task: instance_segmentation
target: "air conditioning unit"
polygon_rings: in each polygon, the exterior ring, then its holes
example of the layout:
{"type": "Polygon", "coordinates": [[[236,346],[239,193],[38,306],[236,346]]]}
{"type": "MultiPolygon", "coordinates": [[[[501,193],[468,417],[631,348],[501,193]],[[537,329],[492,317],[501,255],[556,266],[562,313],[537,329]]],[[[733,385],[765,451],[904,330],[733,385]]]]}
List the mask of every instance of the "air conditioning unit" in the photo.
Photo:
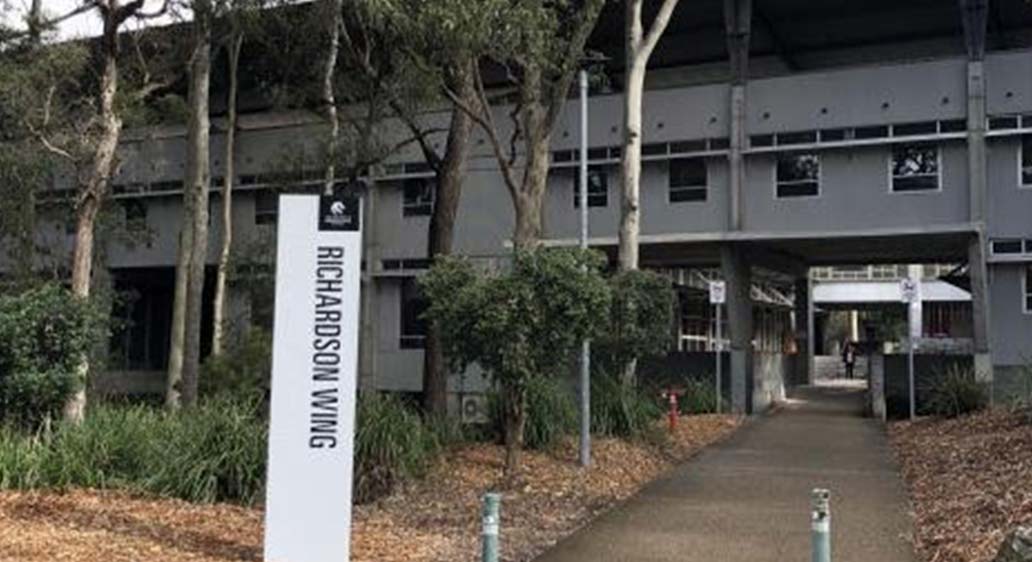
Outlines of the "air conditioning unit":
{"type": "Polygon", "coordinates": [[[487,423],[489,419],[488,410],[488,402],[486,394],[467,394],[461,396],[461,421],[465,424],[482,424],[487,423]]]}

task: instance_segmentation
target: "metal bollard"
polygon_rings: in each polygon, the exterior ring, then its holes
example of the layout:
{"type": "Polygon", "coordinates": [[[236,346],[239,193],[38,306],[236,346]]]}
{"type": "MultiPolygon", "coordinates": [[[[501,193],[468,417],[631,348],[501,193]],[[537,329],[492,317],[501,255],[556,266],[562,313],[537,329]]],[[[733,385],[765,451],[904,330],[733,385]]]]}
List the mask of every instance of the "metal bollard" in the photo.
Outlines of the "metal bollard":
{"type": "Polygon", "coordinates": [[[482,562],[499,562],[500,558],[499,553],[500,504],[501,500],[501,495],[497,493],[488,493],[483,496],[482,519],[482,562]]]}
{"type": "Polygon", "coordinates": [[[812,551],[812,562],[831,562],[830,523],[830,491],[826,489],[816,488],[812,492],[812,515],[811,519],[812,551]]]}

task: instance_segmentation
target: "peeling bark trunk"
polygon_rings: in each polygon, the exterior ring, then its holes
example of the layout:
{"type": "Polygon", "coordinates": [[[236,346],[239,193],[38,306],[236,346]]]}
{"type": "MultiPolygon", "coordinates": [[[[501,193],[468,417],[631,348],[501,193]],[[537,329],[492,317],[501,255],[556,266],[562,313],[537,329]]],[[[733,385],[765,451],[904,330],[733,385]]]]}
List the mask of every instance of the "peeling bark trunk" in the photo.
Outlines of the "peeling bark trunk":
{"type": "Polygon", "coordinates": [[[237,121],[238,70],[240,53],[243,42],[243,34],[238,32],[234,36],[229,51],[229,83],[225,156],[225,170],[221,204],[222,235],[215,287],[213,323],[212,356],[219,356],[223,353],[226,325],[226,295],[227,275],[231,251],[233,229],[232,220],[232,191],[235,178],[235,148],[237,121]]]}
{"type": "MultiPolygon", "coordinates": [[[[100,78],[99,99],[99,113],[100,131],[91,162],[86,182],[81,188],[76,209],[76,235],[71,268],[71,287],[73,295],[82,299],[88,299],[90,295],[94,254],[96,218],[107,194],[110,176],[115,163],[115,155],[123,124],[115,109],[115,100],[118,88],[117,37],[118,20],[113,9],[106,19],[103,40],[103,64],[100,78]]],[[[77,369],[80,387],[64,406],[64,418],[71,423],[81,423],[85,415],[87,378],[90,367],[88,357],[83,357],[77,369]]]]}
{"type": "Polygon", "coordinates": [[[519,479],[520,455],[524,447],[524,435],[526,423],[527,397],[526,384],[507,384],[503,386],[504,391],[503,395],[505,418],[503,435],[505,448],[504,477],[511,486],[519,479]]]}
{"type": "MultiPolygon", "coordinates": [[[[473,119],[465,112],[455,108],[452,113],[445,153],[436,172],[437,191],[428,234],[428,255],[431,259],[452,254],[454,230],[469,154],[469,142],[473,125],[473,119]]],[[[429,326],[424,352],[423,397],[424,410],[431,415],[442,416],[447,415],[447,374],[445,360],[436,327],[429,326]]],[[[475,104],[476,96],[472,73],[467,63],[455,71],[453,88],[467,104],[475,104]]]]}
{"type": "Polygon", "coordinates": [[[326,166],[323,193],[332,196],[336,179],[336,162],[339,138],[339,125],[334,84],[334,77],[336,70],[340,47],[340,29],[343,24],[343,0],[327,0],[327,6],[331,10],[330,19],[329,41],[323,69],[322,82],[322,100],[325,107],[325,116],[329,129],[326,150],[326,166]]]}
{"type": "Polygon", "coordinates": [[[622,150],[621,172],[621,219],[619,231],[619,267],[621,271],[635,270],[639,268],[640,200],[641,155],[642,133],[642,97],[646,67],[639,61],[635,61],[628,70],[626,91],[624,97],[624,134],[622,150]]]}

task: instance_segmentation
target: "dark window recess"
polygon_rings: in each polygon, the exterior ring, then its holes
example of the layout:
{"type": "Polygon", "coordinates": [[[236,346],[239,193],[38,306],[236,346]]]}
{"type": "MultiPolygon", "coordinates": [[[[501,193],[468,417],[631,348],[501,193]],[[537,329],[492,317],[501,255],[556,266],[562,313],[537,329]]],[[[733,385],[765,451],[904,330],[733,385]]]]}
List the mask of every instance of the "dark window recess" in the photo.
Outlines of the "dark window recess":
{"type": "Polygon", "coordinates": [[[1032,312],[1032,265],[1026,267],[1024,289],[1025,293],[1024,298],[1024,304],[1025,306],[1024,311],[1027,313],[1032,312]]]}
{"type": "Polygon", "coordinates": [[[433,171],[430,165],[425,162],[413,162],[411,163],[405,163],[404,166],[405,173],[409,174],[430,173],[433,171]]]}
{"type": "Polygon", "coordinates": [[[709,139],[709,149],[714,151],[719,150],[725,150],[729,148],[730,144],[729,138],[724,137],[719,138],[713,138],[709,139]]]}
{"type": "Polygon", "coordinates": [[[213,191],[219,188],[223,187],[225,179],[224,176],[215,176],[210,179],[210,184],[213,189],[213,191]]]}
{"type": "Polygon", "coordinates": [[[609,158],[614,159],[618,159],[621,157],[622,149],[618,146],[608,148],[609,158]]]}
{"type": "Polygon", "coordinates": [[[1032,128],[1032,115],[1022,115],[1021,118],[1021,124],[1022,128],[1032,128]]]}
{"type": "Polygon", "coordinates": [[[780,133],[776,135],[776,141],[778,145],[806,144],[811,143],[815,143],[817,140],[817,131],[801,131],[803,132],[780,133]]]}
{"type": "Polygon", "coordinates": [[[553,161],[557,163],[562,163],[574,161],[575,157],[575,152],[571,150],[566,150],[562,151],[557,151],[553,153],[553,161]]]}
{"type": "Polygon", "coordinates": [[[415,277],[403,278],[401,285],[400,301],[401,306],[400,349],[424,349],[427,330],[427,321],[422,317],[427,308],[427,302],[420,293],[415,277]]]}
{"type": "Polygon", "coordinates": [[[697,140],[679,141],[670,143],[670,152],[673,154],[682,154],[700,152],[705,152],[707,149],[707,144],[705,140],[697,140]]]}
{"type": "Polygon", "coordinates": [[[242,186],[248,186],[253,185],[257,183],[257,176],[253,174],[245,174],[239,176],[239,184],[242,186]]]}
{"type": "Polygon", "coordinates": [[[409,178],[403,181],[403,216],[430,216],[433,211],[434,200],[436,188],[434,178],[409,178]]]}
{"type": "Polygon", "coordinates": [[[394,259],[382,259],[382,265],[383,269],[388,271],[399,270],[402,268],[402,260],[394,259]]]}
{"type": "Polygon", "coordinates": [[[278,208],[278,192],[271,190],[261,190],[256,193],[255,204],[255,225],[271,224],[275,224],[277,220],[278,208]]]}
{"type": "Polygon", "coordinates": [[[669,161],[669,203],[690,202],[702,202],[707,200],[707,172],[705,159],[700,158],[682,158],[669,161]]]}
{"type": "Polygon", "coordinates": [[[608,147],[603,147],[601,148],[589,148],[588,152],[588,156],[589,160],[603,160],[608,158],[608,147]]]}
{"type": "Polygon", "coordinates": [[[938,125],[936,121],[929,121],[925,122],[919,122],[893,125],[893,136],[907,136],[933,134],[937,133],[938,125]]]}
{"type": "Polygon", "coordinates": [[[125,200],[123,205],[125,218],[125,227],[128,232],[140,232],[147,229],[147,207],[142,201],[135,199],[125,200]]]}
{"type": "Polygon", "coordinates": [[[750,143],[752,147],[771,147],[774,143],[774,139],[773,135],[766,134],[764,135],[754,135],[750,137],[750,143]]]}
{"type": "MultiPolygon", "coordinates": [[[[593,166],[588,168],[588,190],[587,195],[588,203],[588,207],[605,207],[608,203],[608,177],[605,169],[601,167],[593,166]]],[[[580,203],[580,173],[574,173],[574,207],[579,209],[580,203]]]]}
{"type": "Polygon", "coordinates": [[[989,127],[991,130],[1010,129],[1015,129],[1019,127],[1019,120],[1017,116],[1006,116],[1002,117],[993,117],[989,118],[989,127]]]}
{"type": "Polygon", "coordinates": [[[888,126],[867,126],[865,127],[856,127],[854,130],[854,139],[871,139],[884,138],[888,136],[888,126]]]}
{"type": "Polygon", "coordinates": [[[1032,239],[1026,239],[1024,242],[1024,253],[1031,254],[1032,254],[1032,239]]]}
{"type": "Polygon", "coordinates": [[[906,192],[936,190],[939,188],[939,153],[936,145],[927,143],[920,144],[902,144],[894,145],[892,149],[891,180],[892,184],[891,189],[895,192],[906,192]]]}
{"type": "Polygon", "coordinates": [[[643,156],[650,156],[667,154],[668,147],[668,143],[647,143],[642,145],[641,152],[643,156]]]}
{"type": "Polygon", "coordinates": [[[812,197],[819,195],[820,162],[818,154],[813,153],[790,153],[778,155],[776,165],[776,198],[812,197]]]}
{"type": "Polygon", "coordinates": [[[1002,255],[1006,255],[1021,254],[1023,251],[1023,241],[1019,239],[1009,239],[1005,240],[993,240],[991,244],[993,254],[1002,255]]]}
{"type": "Polygon", "coordinates": [[[406,259],[402,260],[402,267],[407,270],[428,269],[430,265],[431,260],[427,258],[414,258],[412,259],[406,259]]]}
{"type": "Polygon", "coordinates": [[[182,180],[175,180],[169,181],[154,182],[150,184],[149,189],[150,192],[174,192],[181,191],[182,187],[182,180]]]}
{"type": "Polygon", "coordinates": [[[404,166],[401,164],[389,164],[384,167],[384,171],[385,175],[399,175],[404,173],[404,166]]]}
{"type": "Polygon", "coordinates": [[[838,129],[827,129],[821,130],[819,134],[821,142],[834,142],[847,140],[847,130],[840,128],[838,129]]]}
{"type": "Polygon", "coordinates": [[[940,132],[942,133],[963,132],[967,130],[967,122],[963,119],[955,119],[953,120],[945,120],[939,122],[940,132]]]}
{"type": "Polygon", "coordinates": [[[1021,168],[1020,180],[1022,186],[1032,186],[1032,135],[1023,135],[1021,139],[1021,160],[1020,164],[1021,168]]]}

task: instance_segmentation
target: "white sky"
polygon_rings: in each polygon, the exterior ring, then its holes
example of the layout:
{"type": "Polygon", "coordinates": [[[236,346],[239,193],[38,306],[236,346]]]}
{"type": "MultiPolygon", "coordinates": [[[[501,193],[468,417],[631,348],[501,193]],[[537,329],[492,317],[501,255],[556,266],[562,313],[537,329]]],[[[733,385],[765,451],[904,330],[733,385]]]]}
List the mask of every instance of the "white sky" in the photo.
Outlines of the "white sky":
{"type": "MultiPolygon", "coordinates": [[[[59,27],[58,38],[62,40],[66,39],[97,36],[101,31],[101,23],[96,11],[90,11],[63,22],[59,27]]],[[[8,25],[16,27],[23,27],[24,19],[29,10],[32,0],[0,0],[0,18],[8,25]]],[[[81,0],[43,0],[45,17],[57,17],[73,10],[81,4],[81,0]]],[[[145,0],[144,12],[155,12],[161,8],[163,0],[145,0]]],[[[172,22],[176,16],[168,15],[164,17],[147,21],[146,25],[160,25],[172,22]]],[[[131,20],[127,25],[136,26],[140,24],[131,20]]]]}

